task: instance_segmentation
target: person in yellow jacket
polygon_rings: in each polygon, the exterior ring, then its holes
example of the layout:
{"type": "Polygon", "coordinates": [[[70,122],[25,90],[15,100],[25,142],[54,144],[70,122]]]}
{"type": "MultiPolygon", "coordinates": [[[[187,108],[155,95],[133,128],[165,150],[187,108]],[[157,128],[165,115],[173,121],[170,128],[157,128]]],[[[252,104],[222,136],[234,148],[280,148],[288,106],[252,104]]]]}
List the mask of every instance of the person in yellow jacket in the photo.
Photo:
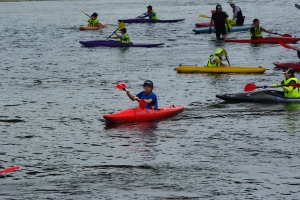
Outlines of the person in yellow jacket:
{"type": "MultiPolygon", "coordinates": [[[[285,97],[300,97],[300,88],[298,87],[288,86],[286,85],[293,84],[299,84],[299,83],[298,79],[294,76],[294,70],[293,68],[289,68],[283,72],[284,74],[285,79],[277,84],[272,84],[271,87],[281,87],[283,88],[283,92],[285,97]]],[[[264,85],[263,88],[267,88],[268,86],[269,85],[264,85]]]]}
{"type": "Polygon", "coordinates": [[[262,31],[265,32],[272,34],[278,34],[276,31],[275,33],[267,30],[259,26],[259,21],[258,19],[254,19],[253,22],[253,26],[250,30],[250,35],[251,39],[263,38],[261,37],[263,37],[262,32],[262,31]]]}
{"type": "Polygon", "coordinates": [[[130,43],[130,38],[128,34],[125,33],[127,32],[126,28],[124,28],[119,31],[121,31],[121,35],[120,35],[115,32],[113,33],[117,36],[113,37],[110,36],[109,38],[116,39],[120,39],[120,42],[126,44],[130,43]]]}
{"type": "Polygon", "coordinates": [[[93,13],[89,19],[88,22],[88,26],[100,27],[104,27],[103,26],[101,23],[99,23],[98,17],[97,19],[98,15],[97,13],[93,13]]]}
{"type": "Polygon", "coordinates": [[[229,29],[232,29],[232,25],[231,20],[227,13],[227,12],[224,11],[225,15],[227,16],[226,19],[228,23],[228,26],[226,22],[225,24],[225,28],[228,29],[229,26],[229,29]]]}
{"type": "Polygon", "coordinates": [[[210,55],[210,57],[208,61],[207,66],[212,66],[210,67],[219,66],[227,66],[221,62],[228,59],[222,59],[222,56],[224,52],[224,49],[222,48],[217,48],[214,53],[215,54],[210,55]]]}

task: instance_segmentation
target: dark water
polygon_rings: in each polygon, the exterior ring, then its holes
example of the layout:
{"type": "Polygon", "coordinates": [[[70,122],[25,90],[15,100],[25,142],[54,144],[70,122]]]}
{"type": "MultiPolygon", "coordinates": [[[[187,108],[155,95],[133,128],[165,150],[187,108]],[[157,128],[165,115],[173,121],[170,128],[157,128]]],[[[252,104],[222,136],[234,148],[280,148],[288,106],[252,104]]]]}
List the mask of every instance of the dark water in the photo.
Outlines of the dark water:
{"type": "MultiPolygon", "coordinates": [[[[276,104],[226,103],[216,98],[215,94],[242,92],[245,85],[251,81],[259,85],[275,83],[283,79],[283,75],[273,67],[272,61],[297,61],[296,53],[277,45],[226,44],[207,40],[215,39],[213,34],[195,35],[192,31],[196,22],[207,20],[198,18],[199,13],[209,15],[216,2],[167,0],[151,2],[161,19],[187,18],[184,22],[169,24],[126,24],[127,29],[132,41],[153,43],[166,42],[161,48],[84,48],[77,41],[83,40],[106,39],[117,27],[117,19],[134,17],[144,13],[149,2],[132,0],[123,2],[112,0],[108,1],[52,1],[0,3],[0,38],[1,42],[0,79],[1,100],[0,105],[0,169],[19,164],[21,169],[13,173],[0,175],[0,199],[156,199],[184,198],[207,199],[300,199],[299,104],[276,104]],[[125,82],[133,93],[140,92],[145,79],[150,79],[154,82],[160,105],[184,105],[186,110],[178,115],[158,122],[115,125],[106,125],[102,114],[138,105],[129,100],[123,92],[113,88],[116,83],[125,82]],[[264,66],[268,69],[264,75],[241,75],[177,74],[174,68],[180,64],[195,65],[205,65],[210,54],[220,45],[225,45],[232,65],[264,66]],[[77,9],[90,13],[98,12],[100,20],[108,22],[108,28],[98,31],[79,31],[79,25],[86,24],[87,17],[77,9]]],[[[238,5],[243,9],[248,25],[255,18],[260,18],[262,28],[299,36],[299,11],[294,7],[295,1],[241,1],[238,5]]],[[[248,32],[231,33],[228,37],[248,37],[248,32]]],[[[230,6],[224,2],[222,7],[230,13],[230,6]]]]}

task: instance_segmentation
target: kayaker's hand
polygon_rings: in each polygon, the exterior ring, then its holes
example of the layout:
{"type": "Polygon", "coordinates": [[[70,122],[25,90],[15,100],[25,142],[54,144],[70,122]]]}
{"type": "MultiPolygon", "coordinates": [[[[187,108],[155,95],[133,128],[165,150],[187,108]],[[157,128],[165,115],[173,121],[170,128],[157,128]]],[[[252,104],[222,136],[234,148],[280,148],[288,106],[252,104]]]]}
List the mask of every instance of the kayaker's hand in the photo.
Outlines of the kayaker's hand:
{"type": "Polygon", "coordinates": [[[209,28],[209,32],[207,33],[211,34],[211,30],[212,32],[211,28],[209,28]]]}
{"type": "Polygon", "coordinates": [[[129,94],[130,92],[130,90],[126,90],[126,93],[129,94]]]}
{"type": "Polygon", "coordinates": [[[263,89],[268,88],[268,85],[263,85],[263,89]]]}
{"type": "Polygon", "coordinates": [[[228,28],[228,32],[230,32],[230,28],[228,28]]]}

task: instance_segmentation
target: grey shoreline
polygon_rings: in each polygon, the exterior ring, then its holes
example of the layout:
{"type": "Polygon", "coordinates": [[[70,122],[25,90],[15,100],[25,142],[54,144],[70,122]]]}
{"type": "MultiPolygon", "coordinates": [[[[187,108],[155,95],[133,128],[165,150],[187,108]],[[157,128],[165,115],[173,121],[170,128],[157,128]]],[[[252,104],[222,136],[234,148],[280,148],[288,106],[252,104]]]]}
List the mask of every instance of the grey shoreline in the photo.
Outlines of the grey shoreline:
{"type": "Polygon", "coordinates": [[[77,1],[75,0],[0,0],[0,2],[26,2],[41,1],[77,1]]]}

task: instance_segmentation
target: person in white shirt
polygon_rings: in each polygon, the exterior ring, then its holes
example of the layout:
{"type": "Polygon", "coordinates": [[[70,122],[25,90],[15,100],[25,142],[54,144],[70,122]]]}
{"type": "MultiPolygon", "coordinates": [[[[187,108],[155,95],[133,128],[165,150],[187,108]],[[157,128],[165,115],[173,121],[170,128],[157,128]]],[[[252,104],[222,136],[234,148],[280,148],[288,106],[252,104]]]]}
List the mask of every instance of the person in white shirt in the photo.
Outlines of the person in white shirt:
{"type": "Polygon", "coordinates": [[[236,25],[239,26],[243,26],[245,16],[243,16],[242,11],[240,8],[240,7],[234,5],[236,4],[232,1],[229,2],[229,3],[233,10],[233,18],[231,19],[235,20],[236,18],[236,25]]]}

